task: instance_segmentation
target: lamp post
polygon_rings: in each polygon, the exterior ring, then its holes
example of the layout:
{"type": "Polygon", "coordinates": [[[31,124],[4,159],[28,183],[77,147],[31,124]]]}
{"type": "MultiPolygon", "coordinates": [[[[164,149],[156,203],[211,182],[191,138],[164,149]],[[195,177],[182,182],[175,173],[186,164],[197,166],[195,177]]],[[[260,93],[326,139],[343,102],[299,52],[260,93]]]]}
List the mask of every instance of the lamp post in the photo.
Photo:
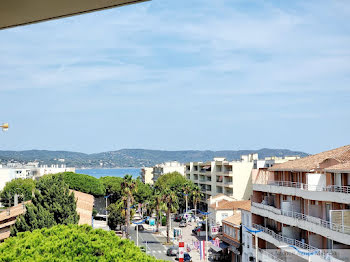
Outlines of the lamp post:
{"type": "Polygon", "coordinates": [[[9,127],[9,124],[7,123],[3,123],[0,127],[1,127],[3,131],[7,131],[9,127]]]}
{"type": "Polygon", "coordinates": [[[262,230],[254,230],[250,229],[244,225],[244,228],[249,232],[253,234],[254,232],[255,236],[255,256],[256,260],[254,261],[259,261],[258,258],[258,237],[257,235],[258,233],[264,231],[262,230]]]}
{"type": "Polygon", "coordinates": [[[132,221],[132,223],[136,225],[137,234],[136,238],[138,239],[136,241],[138,247],[139,245],[139,240],[138,242],[139,237],[138,234],[139,229],[138,231],[138,225],[143,224],[147,218],[150,218],[148,217],[145,219],[141,221],[137,222],[132,221]]]}
{"type": "Polygon", "coordinates": [[[104,197],[106,201],[106,223],[108,227],[108,214],[107,207],[108,203],[107,205],[107,199],[113,194],[108,194],[110,195],[104,196],[104,197]]]}

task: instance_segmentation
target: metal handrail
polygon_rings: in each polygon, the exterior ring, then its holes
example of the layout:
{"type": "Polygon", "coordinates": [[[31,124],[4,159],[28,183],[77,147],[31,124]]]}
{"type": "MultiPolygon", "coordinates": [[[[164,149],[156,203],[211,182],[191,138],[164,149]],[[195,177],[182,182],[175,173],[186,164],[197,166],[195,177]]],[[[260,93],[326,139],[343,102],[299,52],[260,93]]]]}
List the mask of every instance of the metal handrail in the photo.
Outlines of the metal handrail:
{"type": "Polygon", "coordinates": [[[340,224],[334,223],[315,217],[292,211],[288,211],[276,208],[268,205],[252,202],[252,206],[263,209],[267,210],[276,214],[286,216],[305,221],[315,224],[334,231],[346,234],[350,234],[350,227],[340,224]]]}
{"type": "Polygon", "coordinates": [[[317,191],[330,192],[334,192],[350,194],[350,186],[340,186],[336,185],[322,186],[312,185],[304,183],[287,181],[269,181],[268,180],[267,185],[270,185],[288,187],[296,188],[309,191],[317,191]]]}
{"type": "Polygon", "coordinates": [[[303,242],[295,239],[289,238],[284,236],[279,233],[276,233],[272,230],[262,226],[260,225],[254,224],[252,225],[256,230],[261,230],[265,233],[269,235],[278,241],[283,242],[289,245],[293,245],[299,248],[306,250],[308,250],[308,252],[316,252],[316,256],[317,255],[328,261],[331,259],[331,252],[326,252],[303,242]]]}

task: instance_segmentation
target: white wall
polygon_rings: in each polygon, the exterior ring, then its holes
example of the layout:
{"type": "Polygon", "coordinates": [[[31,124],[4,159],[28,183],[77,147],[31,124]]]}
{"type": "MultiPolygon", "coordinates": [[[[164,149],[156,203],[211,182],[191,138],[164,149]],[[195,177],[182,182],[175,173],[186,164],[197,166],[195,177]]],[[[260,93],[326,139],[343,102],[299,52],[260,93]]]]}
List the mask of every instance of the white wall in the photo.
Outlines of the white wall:
{"type": "Polygon", "coordinates": [[[307,180],[307,184],[311,186],[309,190],[316,190],[312,186],[317,187],[322,187],[326,186],[326,175],[324,174],[311,173],[307,173],[306,176],[307,180]]]}

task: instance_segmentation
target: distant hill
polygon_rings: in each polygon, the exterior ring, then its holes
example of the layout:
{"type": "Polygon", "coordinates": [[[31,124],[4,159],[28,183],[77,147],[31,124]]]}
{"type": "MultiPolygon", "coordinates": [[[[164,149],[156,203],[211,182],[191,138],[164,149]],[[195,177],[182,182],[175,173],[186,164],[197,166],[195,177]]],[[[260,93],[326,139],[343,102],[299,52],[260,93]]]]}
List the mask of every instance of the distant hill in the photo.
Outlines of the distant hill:
{"type": "Polygon", "coordinates": [[[194,161],[206,161],[211,160],[215,157],[224,157],[229,160],[239,160],[241,155],[252,153],[258,153],[260,158],[264,158],[270,156],[285,156],[298,155],[302,157],[309,155],[307,153],[285,149],[270,149],[264,148],[259,150],[243,150],[205,151],[188,150],[180,151],[146,150],[148,149],[123,149],[114,151],[92,154],[88,154],[76,152],[64,151],[33,150],[21,151],[0,151],[0,162],[5,163],[9,161],[25,162],[38,161],[42,164],[63,164],[58,159],[64,159],[64,163],[68,166],[77,167],[103,167],[107,168],[122,167],[137,167],[150,166],[167,161],[176,160],[183,163],[194,161]]]}

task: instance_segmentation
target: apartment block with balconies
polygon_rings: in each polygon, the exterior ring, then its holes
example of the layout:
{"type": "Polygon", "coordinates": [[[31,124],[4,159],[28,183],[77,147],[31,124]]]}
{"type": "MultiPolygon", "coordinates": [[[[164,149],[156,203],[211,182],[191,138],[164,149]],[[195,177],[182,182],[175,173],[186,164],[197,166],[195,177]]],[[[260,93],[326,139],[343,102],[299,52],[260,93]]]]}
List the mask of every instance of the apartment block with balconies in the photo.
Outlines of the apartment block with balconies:
{"type": "Polygon", "coordinates": [[[281,254],[285,253],[283,261],[294,261],[298,259],[307,260],[306,252],[312,252],[312,261],[349,261],[350,251],[350,145],[284,163],[275,165],[261,174],[253,184],[253,191],[251,212],[252,216],[252,226],[262,232],[258,233],[259,243],[259,248],[265,252],[274,250],[281,254]],[[290,254],[294,255],[293,260],[290,254]]]}
{"type": "Polygon", "coordinates": [[[204,196],[202,200],[202,203],[208,204],[208,199],[219,194],[223,194],[237,200],[249,200],[252,193],[251,178],[251,172],[254,166],[254,160],[259,159],[257,154],[243,155],[239,161],[228,161],[224,158],[216,158],[212,161],[202,162],[191,162],[186,164],[185,171],[185,176],[199,186],[204,196]]]}

